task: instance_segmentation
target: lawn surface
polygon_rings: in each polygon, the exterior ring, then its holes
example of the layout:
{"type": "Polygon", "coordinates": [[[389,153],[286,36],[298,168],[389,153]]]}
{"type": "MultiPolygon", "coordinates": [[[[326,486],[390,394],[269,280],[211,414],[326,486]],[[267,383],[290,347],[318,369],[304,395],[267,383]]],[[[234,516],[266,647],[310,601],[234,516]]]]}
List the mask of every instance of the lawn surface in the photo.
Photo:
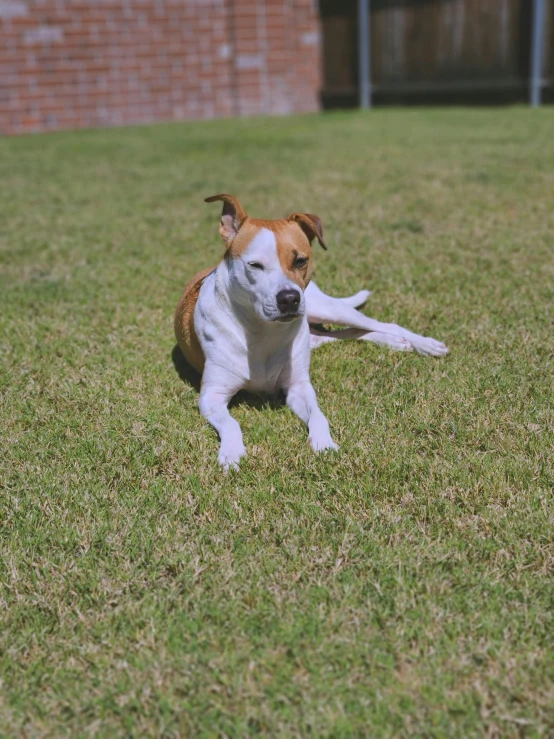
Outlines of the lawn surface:
{"type": "Polygon", "coordinates": [[[554,733],[553,363],[554,109],[400,110],[66,133],[1,140],[0,396],[2,445],[0,513],[0,735],[329,736],[545,736],[554,733]],[[327,345],[313,354],[312,379],[340,452],[315,457],[301,422],[283,405],[244,397],[231,410],[243,429],[248,455],[239,472],[223,476],[217,464],[218,436],[198,414],[196,389],[174,367],[173,311],[183,286],[195,272],[218,261],[222,251],[217,229],[221,206],[203,204],[204,196],[233,192],[252,216],[271,218],[302,210],[322,216],[329,252],[315,248],[317,283],[333,295],[373,289],[366,313],[447,342],[452,354],[438,361],[358,342],[327,345]]]}

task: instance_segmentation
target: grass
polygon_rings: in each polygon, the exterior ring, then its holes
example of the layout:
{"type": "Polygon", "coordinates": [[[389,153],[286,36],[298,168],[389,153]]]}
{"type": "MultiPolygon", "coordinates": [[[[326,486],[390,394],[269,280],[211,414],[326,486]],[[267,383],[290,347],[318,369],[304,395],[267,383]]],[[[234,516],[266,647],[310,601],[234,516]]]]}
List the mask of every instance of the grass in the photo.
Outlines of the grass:
{"type": "Polygon", "coordinates": [[[546,736],[554,733],[553,360],[554,110],[386,110],[267,120],[243,120],[54,134],[0,140],[1,380],[0,734],[34,736],[247,736],[546,736]],[[179,377],[172,360],[174,307],[188,277],[219,260],[218,207],[205,205],[202,198],[221,191],[235,193],[252,216],[277,217],[298,209],[322,216],[329,251],[315,253],[319,286],[335,295],[373,288],[367,312],[447,342],[450,356],[438,361],[355,342],[327,345],[313,354],[312,380],[341,452],[316,458],[308,447],[306,430],[285,406],[245,397],[232,410],[243,429],[248,455],[239,472],[223,476],[217,464],[218,437],[198,413],[196,388],[179,377]]]}

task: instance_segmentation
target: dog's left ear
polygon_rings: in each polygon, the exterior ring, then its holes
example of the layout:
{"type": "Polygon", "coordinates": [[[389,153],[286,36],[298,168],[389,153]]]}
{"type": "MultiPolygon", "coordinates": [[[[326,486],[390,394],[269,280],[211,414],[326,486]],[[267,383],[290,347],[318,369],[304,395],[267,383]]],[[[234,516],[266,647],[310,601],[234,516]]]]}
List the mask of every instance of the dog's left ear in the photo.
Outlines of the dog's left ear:
{"type": "Polygon", "coordinates": [[[323,229],[321,220],[317,215],[298,213],[293,213],[288,220],[296,222],[300,227],[311,243],[315,237],[323,249],[328,250],[323,239],[323,229]]]}

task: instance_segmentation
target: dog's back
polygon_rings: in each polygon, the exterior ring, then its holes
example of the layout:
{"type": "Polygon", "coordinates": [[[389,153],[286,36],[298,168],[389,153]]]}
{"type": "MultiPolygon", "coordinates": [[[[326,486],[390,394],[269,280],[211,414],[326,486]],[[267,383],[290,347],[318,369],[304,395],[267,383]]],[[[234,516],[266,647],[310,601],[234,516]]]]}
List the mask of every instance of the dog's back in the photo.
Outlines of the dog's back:
{"type": "Polygon", "coordinates": [[[190,365],[199,372],[204,370],[205,358],[194,327],[194,313],[201,287],[205,279],[214,269],[213,267],[202,271],[194,276],[185,287],[176,310],[174,323],[175,335],[182,352],[190,365]]]}

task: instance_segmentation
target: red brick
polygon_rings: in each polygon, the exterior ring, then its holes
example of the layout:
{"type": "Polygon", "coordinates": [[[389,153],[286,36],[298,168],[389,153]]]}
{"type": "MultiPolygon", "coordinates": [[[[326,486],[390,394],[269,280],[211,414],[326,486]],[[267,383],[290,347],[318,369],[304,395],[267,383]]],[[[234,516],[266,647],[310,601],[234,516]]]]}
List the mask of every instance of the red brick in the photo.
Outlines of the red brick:
{"type": "Polygon", "coordinates": [[[100,3],[96,0],[44,0],[27,3],[25,15],[0,20],[0,130],[5,134],[61,128],[128,124],[148,121],[317,110],[320,79],[320,62],[317,41],[319,26],[314,0],[235,0],[233,8],[223,0],[131,0],[111,0],[100,3]],[[47,29],[31,35],[37,29],[47,29]]]}

